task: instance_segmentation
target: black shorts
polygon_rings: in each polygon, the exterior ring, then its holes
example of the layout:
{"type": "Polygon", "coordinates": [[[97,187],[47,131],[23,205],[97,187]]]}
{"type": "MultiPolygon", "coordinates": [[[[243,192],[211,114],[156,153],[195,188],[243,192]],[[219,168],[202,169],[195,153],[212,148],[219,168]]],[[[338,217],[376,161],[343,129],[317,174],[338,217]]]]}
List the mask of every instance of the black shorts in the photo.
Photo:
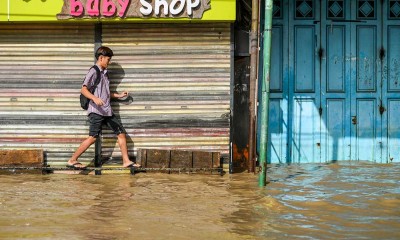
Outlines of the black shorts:
{"type": "Polygon", "coordinates": [[[98,136],[101,132],[103,123],[107,125],[116,135],[118,135],[122,133],[126,133],[126,132],[120,121],[114,116],[116,115],[108,116],[102,116],[95,113],[90,113],[88,117],[89,119],[90,124],[89,131],[89,136],[91,136],[97,138],[98,136]]]}

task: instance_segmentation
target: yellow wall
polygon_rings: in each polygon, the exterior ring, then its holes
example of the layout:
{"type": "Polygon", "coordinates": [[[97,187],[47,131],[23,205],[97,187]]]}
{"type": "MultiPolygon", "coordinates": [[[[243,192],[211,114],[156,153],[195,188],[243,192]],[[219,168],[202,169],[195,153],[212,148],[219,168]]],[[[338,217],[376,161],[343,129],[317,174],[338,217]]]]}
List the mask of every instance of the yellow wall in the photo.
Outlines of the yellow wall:
{"type": "MultiPolygon", "coordinates": [[[[9,0],[10,4],[10,17],[9,21],[57,21],[56,14],[60,13],[63,5],[63,0],[32,0],[28,1],[20,0],[9,0]]],[[[170,22],[191,21],[235,21],[236,1],[234,0],[211,0],[211,9],[204,12],[202,20],[196,19],[191,20],[186,18],[178,19],[150,19],[130,18],[122,20],[117,18],[115,19],[102,19],[102,21],[125,21],[148,22],[160,21],[164,22],[166,21],[170,22]]],[[[0,21],[7,21],[7,0],[0,0],[0,21]],[[3,9],[3,5],[5,5],[3,9]]],[[[76,19],[71,21],[77,21],[76,19]]]]}
{"type": "Polygon", "coordinates": [[[8,6],[8,0],[0,0],[0,22],[5,21],[7,21],[8,15],[7,17],[8,13],[7,14],[8,6]]]}

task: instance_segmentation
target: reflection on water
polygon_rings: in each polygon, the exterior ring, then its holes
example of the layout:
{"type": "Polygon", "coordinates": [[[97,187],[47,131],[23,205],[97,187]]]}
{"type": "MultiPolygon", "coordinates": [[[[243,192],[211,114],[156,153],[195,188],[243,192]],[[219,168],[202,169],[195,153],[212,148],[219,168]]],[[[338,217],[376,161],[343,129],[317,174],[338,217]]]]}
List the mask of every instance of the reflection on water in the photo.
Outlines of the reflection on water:
{"type": "Polygon", "coordinates": [[[386,165],[363,162],[341,162],[332,164],[271,165],[268,171],[269,183],[266,188],[258,188],[257,176],[250,174],[240,174],[220,176],[214,175],[178,175],[156,174],[87,176],[83,175],[34,175],[30,174],[12,175],[0,175],[0,239],[160,239],[400,239],[400,164],[390,164],[386,165]]]}

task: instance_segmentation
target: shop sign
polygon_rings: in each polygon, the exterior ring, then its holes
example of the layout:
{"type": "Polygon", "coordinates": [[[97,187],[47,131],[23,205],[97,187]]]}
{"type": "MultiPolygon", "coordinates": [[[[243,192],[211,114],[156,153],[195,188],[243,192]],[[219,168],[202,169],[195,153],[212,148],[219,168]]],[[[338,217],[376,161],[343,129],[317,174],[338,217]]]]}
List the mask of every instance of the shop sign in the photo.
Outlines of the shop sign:
{"type": "Polygon", "coordinates": [[[201,19],[203,15],[204,11],[211,9],[210,0],[64,0],[64,4],[59,14],[57,14],[57,19],[86,18],[152,18],[194,18],[201,19]]]}

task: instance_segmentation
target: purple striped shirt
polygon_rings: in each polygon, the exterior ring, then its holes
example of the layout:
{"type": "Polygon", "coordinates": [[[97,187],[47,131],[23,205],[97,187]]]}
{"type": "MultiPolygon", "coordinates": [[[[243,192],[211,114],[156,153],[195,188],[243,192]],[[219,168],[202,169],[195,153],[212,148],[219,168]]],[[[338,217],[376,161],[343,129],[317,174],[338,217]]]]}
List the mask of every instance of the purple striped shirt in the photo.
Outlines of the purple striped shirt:
{"type": "MultiPolygon", "coordinates": [[[[104,105],[102,106],[98,106],[92,101],[89,102],[89,106],[87,112],[88,116],[91,113],[95,113],[104,116],[112,116],[113,113],[111,108],[110,99],[110,88],[109,86],[110,84],[107,73],[107,69],[103,70],[102,69],[102,68],[98,66],[101,71],[101,79],[95,90],[94,95],[95,96],[102,99],[104,103],[104,105]]],[[[91,90],[96,80],[96,70],[92,67],[87,74],[83,83],[82,86],[87,86],[88,89],[91,90]]]]}

